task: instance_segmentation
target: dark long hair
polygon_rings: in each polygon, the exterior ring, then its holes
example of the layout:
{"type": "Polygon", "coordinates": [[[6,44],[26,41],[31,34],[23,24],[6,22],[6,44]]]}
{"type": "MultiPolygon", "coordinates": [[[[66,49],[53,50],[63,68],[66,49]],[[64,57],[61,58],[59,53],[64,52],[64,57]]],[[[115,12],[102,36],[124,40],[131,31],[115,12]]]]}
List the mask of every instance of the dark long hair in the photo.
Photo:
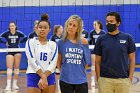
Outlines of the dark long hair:
{"type": "Polygon", "coordinates": [[[42,14],[41,17],[41,19],[38,23],[39,26],[40,22],[44,21],[48,23],[49,24],[49,28],[51,28],[51,25],[49,21],[49,15],[47,14],[42,14]]]}
{"type": "MultiPolygon", "coordinates": [[[[15,30],[17,30],[18,29],[15,21],[11,21],[9,24],[9,27],[11,23],[14,23],[16,27],[15,30]]],[[[8,29],[10,32],[10,27],[8,29]]]]}

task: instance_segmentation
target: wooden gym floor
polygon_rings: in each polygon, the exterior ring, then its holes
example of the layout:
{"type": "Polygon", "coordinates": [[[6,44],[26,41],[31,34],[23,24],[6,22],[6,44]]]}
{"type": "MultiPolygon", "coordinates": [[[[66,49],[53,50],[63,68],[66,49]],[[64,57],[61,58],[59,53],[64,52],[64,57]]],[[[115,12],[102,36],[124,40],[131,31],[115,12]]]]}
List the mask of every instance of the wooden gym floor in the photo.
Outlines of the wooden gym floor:
{"type": "MultiPolygon", "coordinates": [[[[6,85],[6,76],[5,72],[0,72],[0,93],[26,93],[26,76],[25,71],[22,72],[21,70],[19,77],[18,84],[20,88],[20,90],[14,91],[5,91],[4,89],[6,85]]],[[[131,93],[140,93],[140,72],[135,72],[134,77],[135,75],[133,82],[133,84],[131,88],[131,93]]],[[[91,80],[90,79],[91,73],[88,73],[88,77],[89,87],[89,93],[97,93],[97,87],[95,90],[95,87],[91,87],[90,84],[91,80]]],[[[58,84],[57,86],[56,93],[61,93],[59,89],[58,84]]],[[[57,80],[58,82],[59,75],[56,75],[57,80]]]]}

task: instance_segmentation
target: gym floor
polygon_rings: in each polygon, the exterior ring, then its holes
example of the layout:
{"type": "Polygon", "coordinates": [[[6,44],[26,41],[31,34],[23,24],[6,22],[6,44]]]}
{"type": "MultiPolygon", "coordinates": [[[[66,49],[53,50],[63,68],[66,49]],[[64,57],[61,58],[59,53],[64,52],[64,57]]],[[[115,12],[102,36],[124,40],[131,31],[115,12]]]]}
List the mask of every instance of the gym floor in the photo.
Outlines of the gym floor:
{"type": "MultiPolygon", "coordinates": [[[[0,89],[0,93],[26,93],[26,75],[25,71],[21,71],[19,77],[18,84],[20,88],[20,90],[10,91],[6,91],[4,90],[6,85],[6,75],[5,71],[1,71],[0,74],[0,86],[1,84],[0,89]]],[[[131,93],[140,93],[140,71],[137,70],[134,74],[134,78],[133,83],[131,89],[131,93]]],[[[98,89],[97,91],[97,88],[93,87],[90,86],[91,78],[90,80],[91,74],[89,71],[88,75],[89,89],[89,93],[97,93],[98,89]]],[[[56,93],[61,93],[59,89],[59,87],[57,83],[56,93]]],[[[56,75],[57,81],[59,80],[58,77],[59,79],[59,75],[56,75]]]]}

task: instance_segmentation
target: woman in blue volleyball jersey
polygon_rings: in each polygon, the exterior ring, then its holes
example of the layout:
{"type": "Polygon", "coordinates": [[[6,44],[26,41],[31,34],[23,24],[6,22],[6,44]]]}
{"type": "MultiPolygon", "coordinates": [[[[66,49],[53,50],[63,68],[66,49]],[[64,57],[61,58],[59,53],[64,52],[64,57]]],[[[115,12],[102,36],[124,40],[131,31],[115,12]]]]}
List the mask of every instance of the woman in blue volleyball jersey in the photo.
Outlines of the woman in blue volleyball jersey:
{"type": "MultiPolygon", "coordinates": [[[[12,74],[13,64],[14,66],[14,75],[12,87],[13,90],[18,89],[20,88],[18,87],[17,82],[19,73],[19,69],[21,57],[21,53],[19,52],[8,52],[6,56],[7,73],[7,85],[5,89],[6,90],[11,90],[11,84],[12,74]]],[[[6,44],[8,48],[19,48],[19,43],[25,42],[27,39],[27,37],[21,32],[17,30],[17,27],[15,22],[10,22],[9,26],[9,30],[1,34],[1,43],[5,43],[6,44]]]]}
{"type": "MultiPolygon", "coordinates": [[[[62,25],[55,25],[54,27],[54,31],[52,36],[51,39],[53,41],[57,43],[62,37],[63,32],[63,28],[62,25]]],[[[60,71],[56,66],[56,72],[55,70],[56,74],[58,74],[60,73],[60,71]]]]}
{"type": "Polygon", "coordinates": [[[29,34],[28,38],[38,37],[37,36],[37,29],[38,21],[37,19],[34,23],[34,31],[29,34]]]}
{"type": "Polygon", "coordinates": [[[37,29],[38,33],[38,37],[30,39],[26,42],[26,55],[28,59],[27,75],[27,93],[55,93],[55,83],[56,85],[54,70],[55,72],[56,65],[57,63],[58,51],[56,43],[47,39],[47,36],[50,31],[50,22],[48,20],[48,16],[49,15],[45,14],[43,15],[42,15],[41,19],[38,24],[37,29]]]}
{"type": "Polygon", "coordinates": [[[101,22],[102,21],[97,20],[96,19],[93,23],[94,30],[91,30],[90,35],[90,39],[89,44],[91,45],[95,45],[96,41],[97,41],[98,37],[106,33],[105,32],[103,29],[103,26],[101,22]]]}
{"type": "Polygon", "coordinates": [[[58,68],[61,69],[60,76],[60,87],[61,93],[88,93],[88,88],[86,72],[86,67],[85,69],[86,64],[91,65],[90,55],[90,51],[88,47],[88,40],[82,37],[82,19],[77,15],[73,15],[69,17],[65,24],[64,34],[63,39],[58,42],[59,55],[58,58],[58,68]]]}
{"type": "Polygon", "coordinates": [[[84,22],[82,22],[82,28],[83,26],[82,32],[82,36],[87,39],[88,39],[88,35],[89,35],[87,30],[84,29],[84,22]]]}
{"type": "MultiPolygon", "coordinates": [[[[93,29],[90,33],[89,45],[90,44],[91,45],[95,45],[96,41],[97,41],[98,37],[106,33],[105,32],[103,29],[103,26],[101,22],[102,21],[96,20],[93,22],[94,31],[93,29]]],[[[94,87],[95,87],[95,55],[93,51],[93,49],[91,49],[91,53],[92,65],[91,70],[92,68],[92,72],[91,75],[92,73],[91,80],[91,86],[94,87]]]]}
{"type": "Polygon", "coordinates": [[[57,42],[62,38],[63,28],[61,25],[55,25],[54,28],[54,32],[52,38],[51,36],[51,40],[57,42]]]}

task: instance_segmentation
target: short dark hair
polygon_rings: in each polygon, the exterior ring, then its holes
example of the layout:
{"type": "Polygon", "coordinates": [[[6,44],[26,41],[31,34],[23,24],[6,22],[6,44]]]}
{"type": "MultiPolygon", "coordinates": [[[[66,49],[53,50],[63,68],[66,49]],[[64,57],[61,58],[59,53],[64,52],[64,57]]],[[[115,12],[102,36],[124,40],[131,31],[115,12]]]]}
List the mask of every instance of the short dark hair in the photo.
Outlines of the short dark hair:
{"type": "Polygon", "coordinates": [[[120,14],[116,12],[109,12],[106,17],[109,16],[115,16],[117,23],[119,23],[120,22],[121,24],[121,19],[120,14]]]}

